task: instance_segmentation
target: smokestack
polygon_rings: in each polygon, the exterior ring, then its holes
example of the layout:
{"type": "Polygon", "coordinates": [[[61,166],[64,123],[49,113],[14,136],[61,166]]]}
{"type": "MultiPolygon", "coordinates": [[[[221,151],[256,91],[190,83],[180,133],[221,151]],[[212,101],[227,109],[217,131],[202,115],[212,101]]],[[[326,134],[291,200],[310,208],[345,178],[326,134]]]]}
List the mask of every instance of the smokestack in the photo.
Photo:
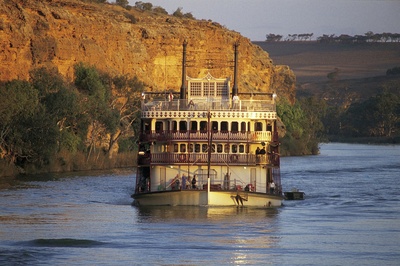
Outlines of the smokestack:
{"type": "Polygon", "coordinates": [[[232,91],[233,96],[238,94],[238,51],[239,41],[236,41],[234,45],[234,83],[232,91]]]}
{"type": "Polygon", "coordinates": [[[186,86],[185,82],[186,74],[186,54],[187,40],[184,40],[183,45],[183,50],[182,67],[182,84],[180,90],[180,99],[186,99],[186,86]]]}

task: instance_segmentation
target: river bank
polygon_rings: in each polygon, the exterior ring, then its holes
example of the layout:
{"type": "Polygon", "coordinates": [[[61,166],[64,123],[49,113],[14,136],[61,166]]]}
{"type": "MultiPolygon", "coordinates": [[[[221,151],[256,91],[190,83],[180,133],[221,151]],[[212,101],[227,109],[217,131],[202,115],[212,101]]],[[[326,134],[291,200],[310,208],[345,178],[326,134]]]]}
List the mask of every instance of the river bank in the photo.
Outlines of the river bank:
{"type": "Polygon", "coordinates": [[[40,166],[28,164],[24,167],[20,167],[15,164],[7,162],[4,160],[0,160],[0,187],[8,183],[10,177],[16,177],[22,175],[57,173],[79,172],[84,171],[91,171],[129,168],[136,166],[136,152],[131,152],[127,153],[123,153],[117,154],[110,158],[106,154],[100,153],[95,156],[88,157],[81,153],[77,153],[73,155],[59,155],[52,161],[45,165],[40,166]]]}
{"type": "Polygon", "coordinates": [[[337,143],[358,144],[400,144],[400,136],[390,137],[358,137],[354,138],[335,136],[329,136],[329,141],[333,143],[337,143]]]}

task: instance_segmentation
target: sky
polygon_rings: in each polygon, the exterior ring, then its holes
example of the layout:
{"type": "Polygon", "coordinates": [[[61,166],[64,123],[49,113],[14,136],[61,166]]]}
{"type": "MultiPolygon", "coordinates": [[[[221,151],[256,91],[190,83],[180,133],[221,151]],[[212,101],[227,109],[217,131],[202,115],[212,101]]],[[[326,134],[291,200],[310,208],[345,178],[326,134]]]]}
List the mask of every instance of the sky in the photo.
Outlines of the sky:
{"type": "MultiPolygon", "coordinates": [[[[170,15],[180,7],[183,13],[190,13],[197,19],[209,19],[237,32],[253,41],[264,41],[267,34],[278,34],[285,37],[289,34],[313,33],[313,39],[326,34],[334,34],[338,36],[342,34],[355,35],[363,35],[369,31],[376,33],[400,33],[400,0],[143,0],[144,3],[150,2],[155,6],[162,6],[170,15]]],[[[138,0],[130,0],[130,5],[134,6],[138,0]]]]}

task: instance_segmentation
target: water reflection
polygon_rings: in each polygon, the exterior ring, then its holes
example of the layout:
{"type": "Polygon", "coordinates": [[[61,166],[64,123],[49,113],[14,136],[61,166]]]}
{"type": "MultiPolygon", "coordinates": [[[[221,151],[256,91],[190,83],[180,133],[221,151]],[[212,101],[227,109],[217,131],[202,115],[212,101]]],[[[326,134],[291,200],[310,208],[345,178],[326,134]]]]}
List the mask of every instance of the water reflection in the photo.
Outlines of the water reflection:
{"type": "Polygon", "coordinates": [[[197,261],[207,261],[207,258],[198,257],[199,253],[213,252],[217,251],[224,260],[219,262],[224,264],[228,263],[239,264],[264,264],[265,256],[273,256],[266,251],[275,248],[279,245],[280,238],[277,237],[280,229],[278,219],[281,210],[273,208],[272,209],[233,207],[204,207],[184,206],[180,207],[176,206],[172,207],[168,206],[146,207],[141,207],[134,207],[137,211],[136,220],[137,224],[140,224],[140,231],[152,235],[156,232],[162,232],[163,238],[168,239],[167,241],[162,241],[150,238],[142,239],[143,243],[147,243],[154,248],[164,248],[162,243],[167,244],[169,250],[184,249],[187,254],[197,261]]]}
{"type": "Polygon", "coordinates": [[[230,223],[244,222],[246,220],[250,219],[254,222],[254,219],[262,219],[265,223],[265,218],[270,219],[275,219],[279,212],[279,208],[268,208],[270,209],[260,208],[234,207],[217,207],[195,206],[142,206],[138,207],[133,207],[138,209],[138,221],[146,220],[148,222],[150,218],[153,222],[170,220],[174,221],[178,220],[195,221],[200,221],[204,220],[211,221],[223,221],[225,220],[230,223]]]}

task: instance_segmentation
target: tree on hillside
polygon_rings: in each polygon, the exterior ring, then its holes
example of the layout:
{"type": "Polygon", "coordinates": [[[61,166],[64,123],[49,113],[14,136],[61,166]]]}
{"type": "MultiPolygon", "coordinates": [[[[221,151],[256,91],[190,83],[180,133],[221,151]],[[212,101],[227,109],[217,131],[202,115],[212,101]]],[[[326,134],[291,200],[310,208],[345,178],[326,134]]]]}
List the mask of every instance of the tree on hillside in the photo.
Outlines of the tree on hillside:
{"type": "Polygon", "coordinates": [[[152,9],[153,11],[153,12],[161,14],[168,15],[168,12],[163,8],[159,6],[157,6],[152,9]]]}
{"type": "Polygon", "coordinates": [[[386,75],[390,76],[393,75],[400,75],[400,67],[396,67],[389,69],[386,71],[386,75]]]}
{"type": "Polygon", "coordinates": [[[339,74],[340,70],[337,68],[335,68],[334,71],[327,74],[327,78],[332,81],[337,81],[339,78],[339,74]]]}
{"type": "Polygon", "coordinates": [[[147,11],[151,11],[153,7],[152,3],[139,1],[137,2],[135,2],[135,7],[141,10],[147,11]]]}
{"type": "Polygon", "coordinates": [[[116,0],[116,4],[125,8],[129,5],[129,1],[127,0],[116,0]]]}
{"type": "Polygon", "coordinates": [[[182,11],[182,9],[184,8],[180,7],[175,10],[177,11],[174,11],[172,15],[179,18],[183,18],[184,15],[182,11]]]}
{"type": "Polygon", "coordinates": [[[282,35],[278,35],[270,33],[271,34],[266,35],[266,41],[271,42],[277,42],[282,41],[280,40],[284,37],[282,35]]]}

